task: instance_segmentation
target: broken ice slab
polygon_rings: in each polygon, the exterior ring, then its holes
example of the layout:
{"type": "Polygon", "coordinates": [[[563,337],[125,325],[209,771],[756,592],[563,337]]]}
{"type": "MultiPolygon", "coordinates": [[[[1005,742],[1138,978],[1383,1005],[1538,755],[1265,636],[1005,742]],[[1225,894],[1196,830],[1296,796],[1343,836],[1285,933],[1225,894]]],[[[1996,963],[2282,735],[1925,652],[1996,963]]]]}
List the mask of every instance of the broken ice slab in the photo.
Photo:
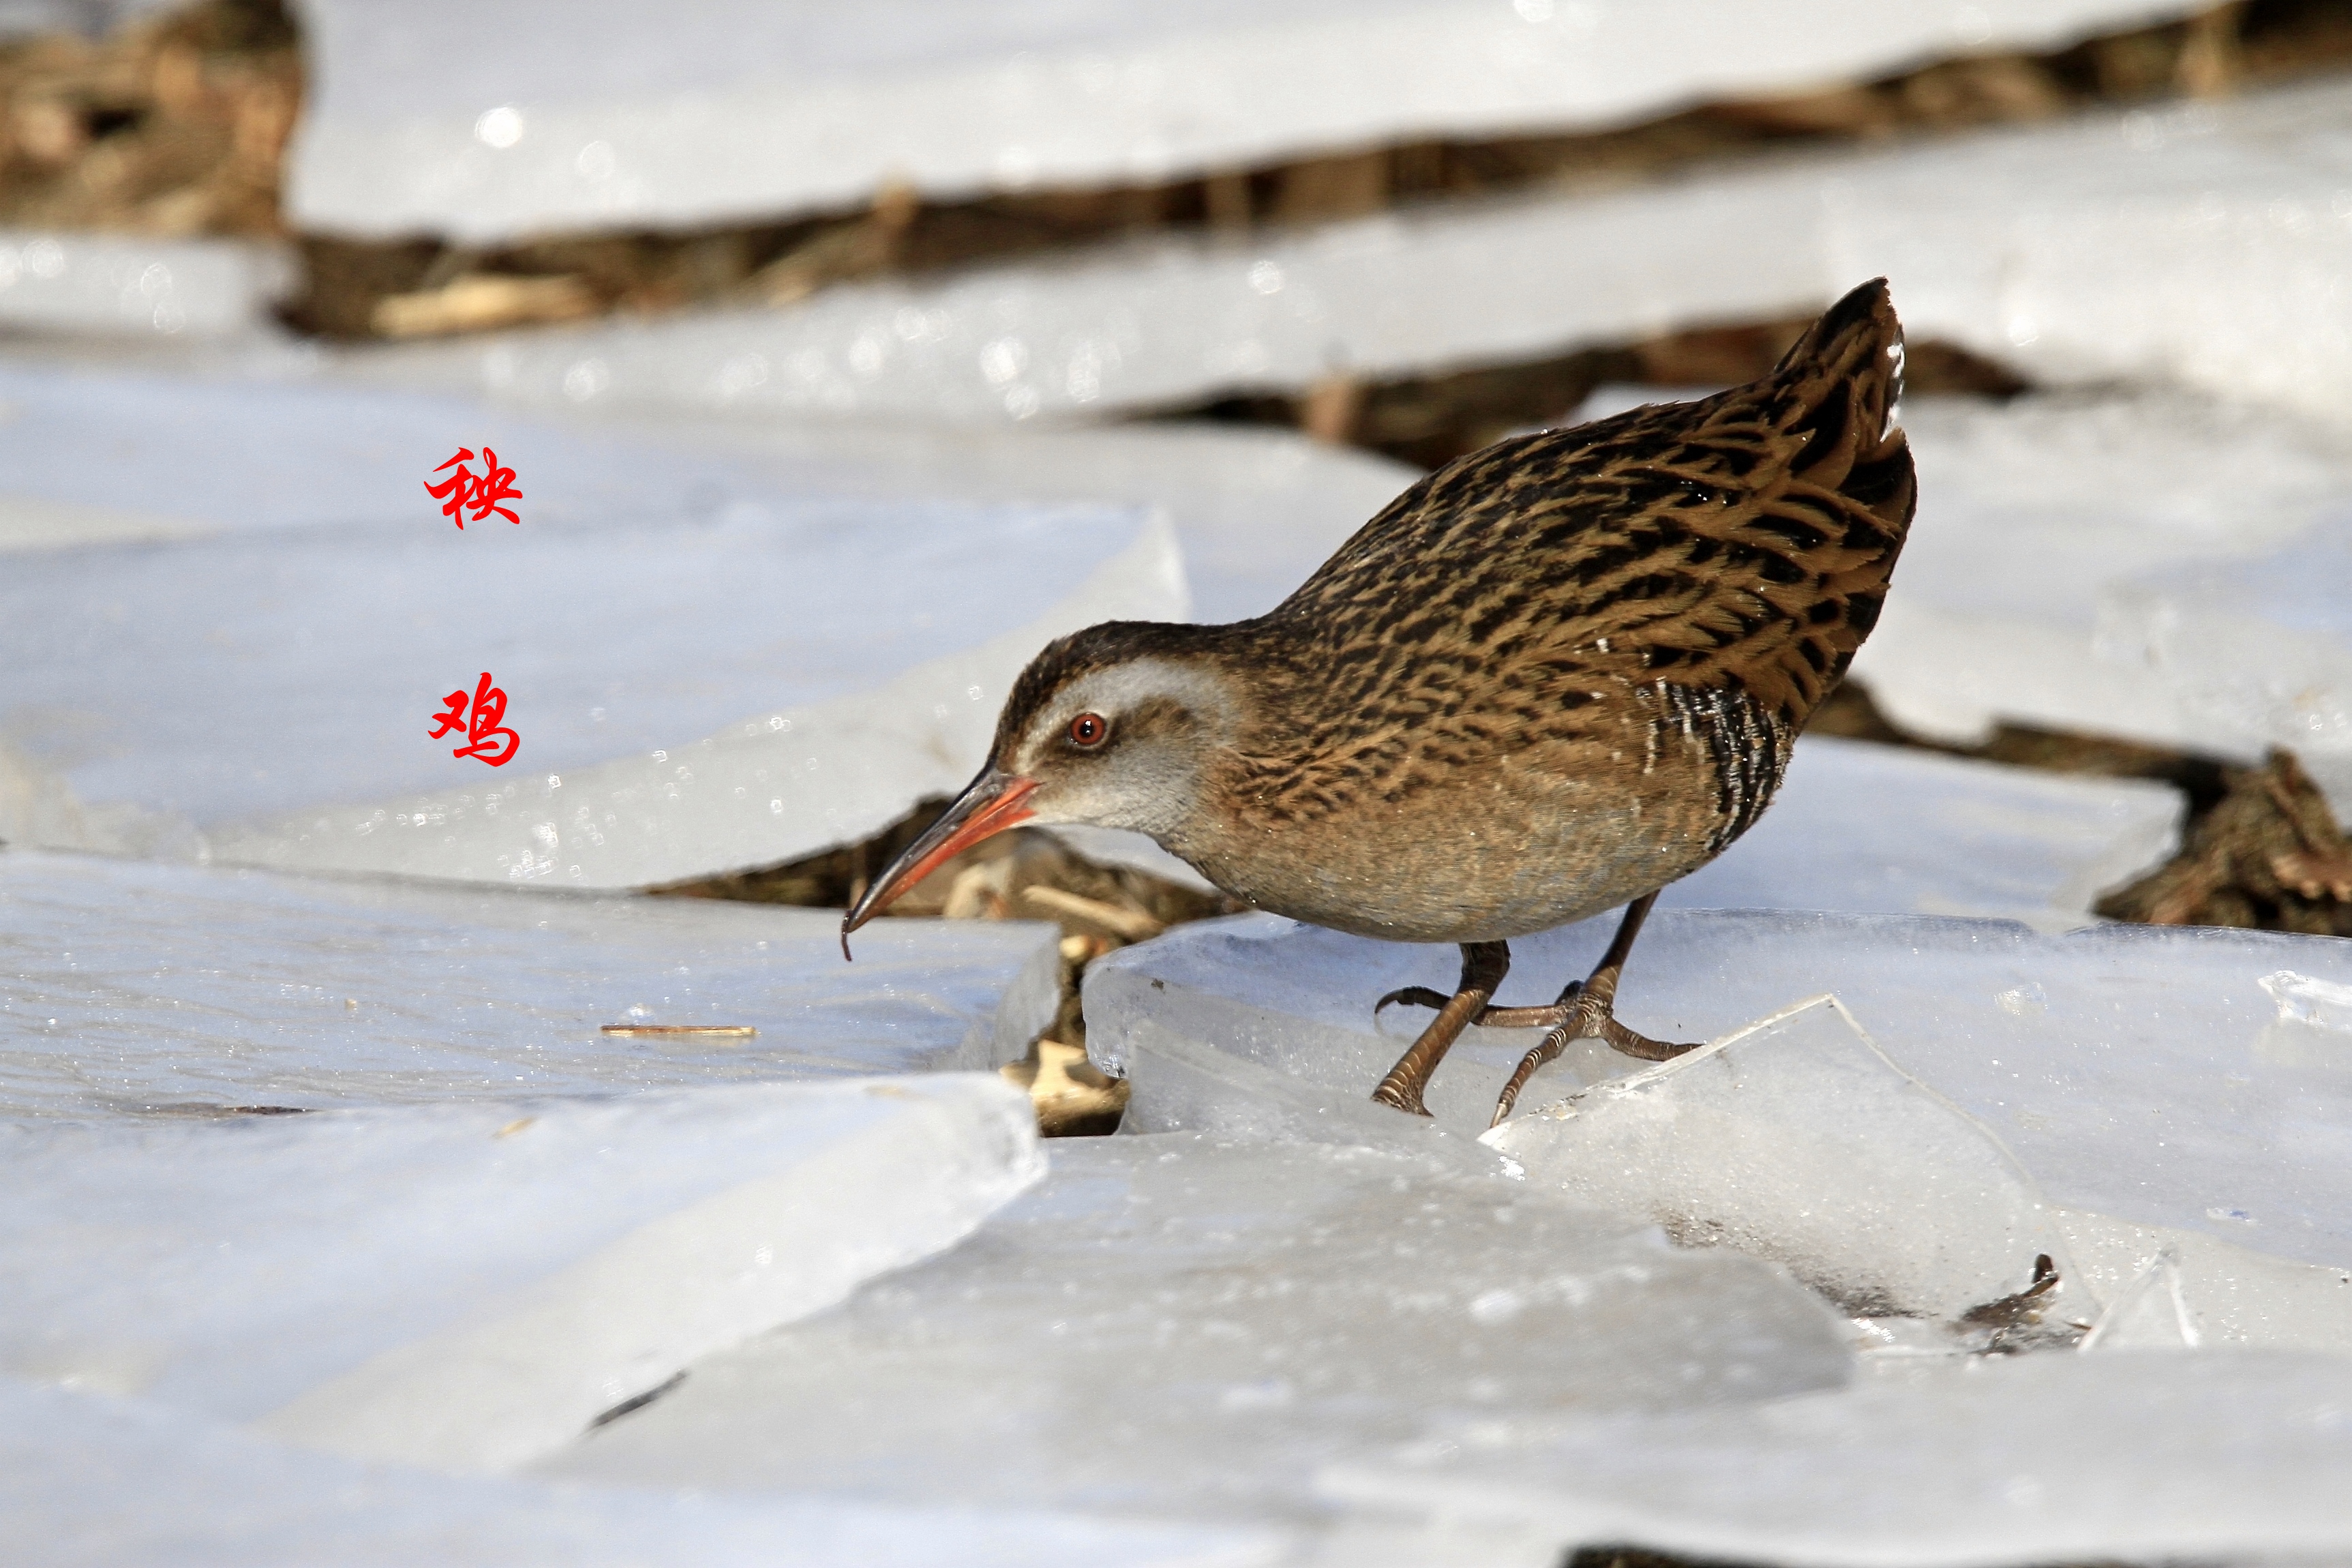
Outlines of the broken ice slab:
{"type": "Polygon", "coordinates": [[[1710,98],[1759,96],[1901,70],[1938,56],[2045,47],[2197,9],[2178,0],[1990,0],[1958,13],[1815,0],[1769,28],[1749,27],[1737,0],[1493,6],[1455,0],[1389,0],[1366,14],[1297,0],[1242,8],[1211,0],[1173,6],[766,6],[704,0],[650,15],[614,1],[557,8],[533,0],[411,4],[399,25],[358,0],[305,0],[301,20],[316,73],[288,177],[289,218],[298,227],[381,238],[432,234],[478,245],[559,230],[701,226],[866,203],[886,185],[950,197],[1043,186],[1127,185],[1404,141],[1621,124],[1710,98]],[[470,45],[457,59],[417,42],[461,31],[470,45]]]}
{"type": "Polygon", "coordinates": [[[282,247],[244,240],[152,238],[145,237],[0,229],[0,329],[68,335],[218,336],[265,331],[273,326],[272,306],[294,280],[293,260],[282,247]]]}
{"type": "Polygon", "coordinates": [[[1185,608],[1180,564],[1165,525],[1098,507],[814,501],[693,524],[478,525],[460,536],[438,519],[25,553],[0,584],[0,658],[12,673],[0,741],[118,826],[92,847],[152,853],[206,847],[216,859],[278,867],[606,888],[646,886],[789,859],[873,833],[925,796],[960,788],[983,753],[1011,679],[1050,637],[1104,618],[1173,618],[1185,608]],[[487,671],[508,699],[501,722],[518,737],[515,766],[490,769],[433,734],[450,691],[471,692],[487,671]]]}
{"type": "Polygon", "coordinates": [[[2075,778],[1869,743],[1814,736],[1798,744],[1781,792],[1763,818],[1718,859],[1664,891],[1661,907],[1775,909],[2001,917],[2054,930],[2089,923],[2096,897],[2163,862],[2177,848],[2184,800],[2171,786],[2143,781],[2075,778]]]}
{"type": "Polygon", "coordinates": [[[1500,1124],[1484,1141],[1519,1164],[1531,1184],[1559,1188],[1580,1205],[1647,1215],[1687,1245],[1725,1246],[1780,1263],[1855,1316],[1912,1316],[1957,1322],[2029,1289],[2040,1257],[2052,1258],[2061,1281],[2045,1308],[2088,1310],[2063,1294],[2074,1263],[2032,1182],[1984,1128],[1886,1058],[1835,999],[1822,997],[1760,1022],[1707,1047],[1591,1087],[1500,1124]]]}
{"type": "MultiPolygon", "coordinates": [[[[1195,618],[1209,623],[1244,618],[1272,609],[1374,514],[1421,475],[1418,469],[1381,457],[1273,428],[1168,422],[1076,430],[1032,426],[985,431],[714,417],[646,408],[623,417],[611,411],[578,412],[612,438],[699,454],[775,485],[830,495],[992,501],[1083,501],[1152,508],[1169,516],[1180,542],[1195,618]]],[[[356,377],[400,382],[388,365],[361,358],[341,367],[356,377]]]]}
{"type": "Polygon", "coordinates": [[[1886,274],[1912,338],[1958,342],[2047,384],[2174,383],[2337,420],[2352,389],[2352,322],[2330,288],[2352,257],[2352,232],[2336,214],[2336,137],[2352,89],[2330,83],[2172,110],[2113,113],[1931,143],[1779,159],[1622,191],[1439,203],[1311,229],[1150,237],[1050,259],[828,289],[794,309],[709,310],[645,324],[600,323],[409,352],[401,363],[468,371],[497,395],[519,400],[999,423],[1198,405],[1242,389],[1299,390],[1336,374],[1379,380],[1537,357],[1689,327],[1805,315],[1869,276],[1886,274]]]}
{"type": "Polygon", "coordinates": [[[2352,1462],[2352,1364],[2338,1357],[2247,1353],[2034,1356],[1899,1366],[1837,1391],[1687,1415],[1461,1421],[1377,1465],[1333,1465],[1318,1489],[1336,1503],[1425,1511],[1454,1522],[1550,1531],[1559,1550],[1609,1544],[1716,1562],[1800,1562],[1832,1568],[1962,1568],[1966,1565],[2338,1557],[2352,1548],[2352,1518],[2342,1480],[2352,1462]]]}
{"type": "MultiPolygon", "coordinates": [[[[0,363],[0,394],[10,416],[0,424],[0,551],[182,538],[229,532],[403,522],[456,532],[425,487],[428,476],[459,447],[493,447],[517,471],[523,526],[659,521],[691,522],[756,512],[829,487],[810,484],[810,463],[789,474],[756,471],[720,454],[682,455],[674,446],[485,409],[478,400],[395,388],[343,386],[278,367],[275,377],[158,373],[16,356],[0,363]]],[[[474,530],[509,526],[495,516],[474,530]]]]}
{"type": "Polygon", "coordinates": [[[1,1366],[13,1375],[143,1397],[254,1424],[283,1438],[367,1458],[453,1468],[506,1468],[568,1442],[613,1407],[662,1387],[695,1358],[839,1300],[861,1281],[950,1246],[1043,1173],[1028,1099],[992,1075],[943,1075],[633,1095],[619,1101],[387,1108],[243,1124],[17,1128],[5,1131],[12,1181],[0,1212],[1,1366]]]}
{"type": "Polygon", "coordinates": [[[2273,695],[2254,720],[2231,713],[2207,687],[2254,685],[2252,658],[2296,654],[2284,610],[2228,606],[2232,584],[2272,552],[2324,549],[2352,491],[2352,446],[2341,432],[2291,416],[2177,394],[2027,396],[2000,406],[1958,399],[1916,399],[1906,408],[1923,498],[1885,614],[1854,666],[1889,715],[1914,731],[1953,741],[1979,741],[2000,721],[2127,737],[2252,760],[2265,743],[2326,744],[2328,735],[2294,727],[2312,715],[2273,695]],[[2178,582],[2170,605],[2195,623],[2176,635],[2155,615],[2162,606],[2131,584],[2178,582]],[[2228,647],[2224,623],[2268,639],[2263,649],[2228,647]],[[2201,678],[2190,652],[2220,672],[2201,678]],[[2179,658],[2156,657],[2178,642],[2179,658]]]}
{"type": "Polygon", "coordinates": [[[677,1392],[538,1464],[537,1473],[613,1485],[691,1486],[725,1493],[803,1489],[876,1503],[963,1503],[1017,1494],[1039,1507],[1251,1525],[1334,1525],[1307,1484],[1320,1465],[1383,1450],[1449,1418],[1512,1420],[1565,1409],[1600,1414],[1731,1405],[1839,1386],[1850,1374],[1843,1323],[1777,1270],[1733,1254],[1675,1251],[1636,1221],[1578,1211],[1493,1171],[1469,1173],[1423,1154],[1333,1146],[1229,1145],[1181,1135],[1056,1141],[1045,1182],[997,1215],[967,1247],[868,1287],[838,1309],[698,1363],[677,1392]]]}
{"type": "Polygon", "coordinates": [[[992,1066],[1016,1057],[1058,1007],[1058,956],[1047,926],[883,921],[861,934],[856,963],[841,962],[835,914],[697,900],[623,900],[325,880],[10,850],[0,868],[0,1118],[94,1121],[236,1115],[240,1109],[317,1109],[466,1100],[604,1095],[651,1089],[992,1066]],[[603,1025],[749,1026],[755,1037],[612,1037],[603,1025]]]}
{"type": "Polygon", "coordinates": [[[2336,515],[2300,539],[2258,557],[2175,569],[2111,584],[2102,597],[2101,650],[2113,661],[2138,663],[2172,695],[2186,720],[2214,749],[2242,756],[2276,747],[2291,750],[2327,797],[2339,819],[2352,822],[2352,493],[2340,492],[2336,515]]]}
{"type": "MultiPolygon", "coordinates": [[[[2214,929],[2104,926],[2047,936],[2002,921],[1759,912],[1662,911],[1636,945],[1616,1006],[1628,1026],[1669,1042],[1717,1039],[1812,994],[1835,994],[1889,1058],[1987,1128],[2015,1155],[2048,1204],[2125,1225],[2192,1233],[2288,1264],[2352,1266],[2352,1161],[2337,1131],[2352,1121],[2352,1075],[2278,1059],[2263,1046],[2278,1009],[2262,981],[2284,969],[2335,985],[2352,984],[2352,947],[2333,940],[2214,929]]],[[[1363,1117],[1422,1141],[1432,1128],[1370,1106],[1366,1096],[1428,1015],[1397,1008],[1376,1026],[1371,1005],[1392,987],[1453,985],[1459,960],[1452,949],[1373,942],[1261,916],[1191,926],[1093,964],[1085,984],[1089,1052],[1134,1085],[1128,1122],[1141,1131],[1202,1127],[1283,1138],[1363,1117]]],[[[1429,1096],[1438,1131],[1475,1137],[1534,1031],[1471,1030],[1435,1075],[1429,1096]]],[[[1513,942],[1513,967],[1496,999],[1507,1005],[1544,1001],[1591,968],[1614,925],[1614,916],[1513,942]]],[[[1524,1111],[1637,1066],[1588,1040],[1536,1077],[1519,1100],[1524,1111]]],[[[2136,1274],[2152,1247],[2103,1264],[2110,1279],[2136,1274]]],[[[1844,1137],[1843,1111],[1822,1105],[1814,1132],[1844,1137]]]]}
{"type": "Polygon", "coordinates": [[[1245,1568],[1282,1560],[1283,1542],[1262,1532],[1092,1519],[1008,1507],[939,1510],[880,1508],[802,1495],[738,1498],[570,1487],[526,1479],[431,1474],[300,1449],[180,1409],[0,1380],[0,1511],[11,1521],[13,1568],[415,1568],[425,1563],[455,1568],[667,1568],[684,1560],[712,1568],[930,1568],[947,1559],[974,1568],[1245,1568]]]}

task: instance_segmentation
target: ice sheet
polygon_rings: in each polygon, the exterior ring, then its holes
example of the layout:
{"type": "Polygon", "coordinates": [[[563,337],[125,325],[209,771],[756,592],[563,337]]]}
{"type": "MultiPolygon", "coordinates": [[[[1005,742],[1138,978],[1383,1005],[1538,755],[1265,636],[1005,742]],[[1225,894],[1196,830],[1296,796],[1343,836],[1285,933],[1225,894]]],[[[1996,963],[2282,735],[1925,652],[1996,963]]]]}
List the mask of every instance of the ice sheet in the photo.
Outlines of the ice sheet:
{"type": "Polygon", "coordinates": [[[300,9],[313,76],[289,173],[289,212],[297,226],[379,237],[428,231],[478,244],[551,230],[698,225],[863,202],[889,181],[945,196],[1034,186],[1127,184],[1360,145],[1623,122],[1709,98],[1766,94],[1886,73],[1937,56],[2054,46],[2194,11],[2177,0],[1995,0],[1962,8],[1812,0],[1761,26],[1734,0],[1496,6],[1458,0],[1384,0],[1368,6],[1305,0],[1245,5],[1217,0],[1148,8],[1066,0],[1013,5],[765,5],[701,0],[651,14],[627,5],[412,4],[392,15],[357,0],[305,0],[300,9]],[[463,35],[468,47],[450,52],[430,41],[463,35]]]}
{"type": "Polygon", "coordinates": [[[1796,1007],[1700,1050],[1600,1084],[1501,1124],[1484,1140],[1519,1163],[1531,1185],[1557,1186],[1580,1204],[1650,1215],[1687,1245],[1725,1246],[1785,1264],[1804,1281],[1855,1315],[1924,1317],[1955,1324],[2033,1284],[2037,1257],[2051,1258],[2061,1284],[2039,1301],[2051,1311],[2094,1311],[2059,1228],[2031,1179],[1996,1139],[1880,1052],[1837,1002],[1825,999],[1796,1007]]]}
{"type": "Polygon", "coordinates": [[[2352,235],[2338,201],[2352,148],[2342,133],[2352,89],[2334,82],[2176,109],[2135,110],[1930,143],[1759,162],[1612,193],[1439,204],[1310,229],[1151,240],[925,280],[835,288],[786,311],[710,311],[649,324],[583,326],[412,353],[415,374],[469,372],[502,397],[995,422],[1192,405],[1239,388],[1298,389],[1334,374],[1390,377],[1538,356],[1685,327],[1802,314],[1883,272],[1913,338],[1955,341],[2020,367],[2040,383],[2178,383],[2342,420],[2352,328],[2334,290],[2352,235]]]}
{"type": "MultiPolygon", "coordinates": [[[[2132,1226],[2183,1231],[2291,1263],[2352,1268],[2352,1054],[2280,1049],[2281,1010],[2263,981],[2283,972],[2338,986],[2352,979],[2352,949],[2332,940],[2211,929],[2104,926],[2048,937],[2006,922],[1889,917],[1668,911],[1653,919],[1634,952],[1617,1005],[1629,1026],[1667,1041],[1715,1039],[1812,994],[1833,992],[1893,1061],[1988,1128],[2015,1154],[2048,1203],[2132,1226]]],[[[1289,1138],[1323,1122],[1392,1127],[1398,1140],[1480,1132],[1504,1078],[1537,1037],[1530,1031],[1471,1030],[1433,1079],[1434,1127],[1382,1111],[1364,1099],[1427,1015],[1398,1008],[1373,1033],[1372,1002],[1400,984],[1452,985],[1458,960],[1451,949],[1370,942],[1258,916],[1186,928],[1092,965],[1085,991],[1090,1052],[1135,1085],[1129,1122],[1142,1131],[1181,1127],[1289,1138]]],[[[1517,942],[1500,1002],[1543,1001],[1596,962],[1614,921],[1606,919],[1517,942]]],[[[1628,1059],[1585,1041],[1532,1080],[1523,1110],[1629,1070],[1628,1059]]],[[[2352,1032],[2294,1023],[2336,1045],[2352,1032]]],[[[2128,1279],[2145,1256],[2102,1266],[2128,1279]]]]}
{"type": "MultiPolygon", "coordinates": [[[[2296,576],[2341,565],[2299,553],[2334,549],[2352,509],[2352,450],[2340,433],[2299,418],[2180,395],[2028,397],[2000,407],[1948,399],[1916,399],[1906,411],[1920,473],[1922,503],[1883,619],[1855,661],[1856,674],[1894,718],[1918,731],[1956,740],[1976,739],[2003,719],[2080,732],[2118,734],[2249,760],[2272,742],[2325,751],[2333,743],[2325,696],[2303,708],[2290,691],[2268,694],[2258,710],[2246,700],[2269,659],[2311,667],[2308,633],[2328,626],[2327,576],[2296,576]],[[2300,591],[2275,609],[2247,589],[2251,574],[2300,591]]],[[[2306,676],[2305,668],[2281,668],[2273,683],[2306,676]]]]}
{"type": "Polygon", "coordinates": [[[2168,858],[2177,846],[2184,798],[2169,786],[2138,781],[2074,778],[1863,742],[1813,736],[1798,744],[1781,793],[1757,826],[1715,862],[1664,891],[1662,907],[1831,910],[1839,911],[1993,916],[2057,930],[2090,922],[2096,896],[2168,858]]]}
{"type": "MultiPolygon", "coordinates": [[[[1839,1386],[1851,1366],[1843,1325],[1778,1271],[1727,1253],[1675,1252],[1630,1221],[1569,1208],[1502,1175],[1419,1154],[1341,1147],[1224,1146],[1182,1135],[1056,1142],[1047,1179],[957,1252],[872,1286],[838,1310],[700,1363],[675,1394],[539,1465],[541,1473],[611,1485],[693,1485],[727,1492],[803,1487],[866,1502],[950,1502],[1018,1493],[1040,1506],[1138,1516],[1330,1526],[1333,1513],[1307,1493],[1314,1469],[1461,1418],[1507,1420],[1562,1409],[1588,1412],[1705,1408],[1839,1386]]],[[[1465,1552],[1391,1552],[1352,1561],[1475,1561],[1465,1552]]]]}
{"type": "Polygon", "coordinates": [[[1017,1056],[1057,1006],[1058,960],[1050,928],[988,922],[881,921],[862,932],[854,965],[840,960],[835,914],[771,907],[392,886],[9,851],[0,867],[0,1117],[99,1121],[216,1114],[229,1107],[328,1108],[558,1096],[600,1097],[645,1089],[992,1066],[1017,1056]],[[756,1037],[611,1037],[605,1025],[746,1025],[756,1037]]]}
{"type": "MultiPolygon", "coordinates": [[[[677,526],[692,536],[755,529],[785,514],[864,517],[878,507],[943,518],[969,516],[975,507],[1044,508],[1056,516],[1106,504],[1163,507],[1174,526],[1205,618],[1235,618],[1271,607],[1413,476],[1403,465],[1274,432],[1162,428],[990,434],[790,426],[701,419],[528,418],[459,398],[312,380],[276,383],[78,369],[20,361],[0,367],[0,395],[15,416],[0,425],[9,485],[0,499],[0,551],[253,534],[246,551],[276,555],[285,532],[302,533],[325,563],[346,530],[398,538],[401,526],[444,528],[420,477],[458,443],[493,446],[519,472],[525,527],[677,526]],[[257,431],[270,432],[267,461],[255,461],[257,431]]],[[[90,809],[21,736],[11,758],[0,735],[0,839],[146,851],[192,847],[185,826],[154,812],[90,809]]],[[[870,803],[881,818],[910,804],[937,763],[922,757],[910,783],[892,780],[870,803]]],[[[1097,613],[1166,616],[1181,612],[1163,584],[1145,584],[1132,601],[1097,613]]],[[[754,844],[726,847],[737,866],[784,856],[762,824],[754,844]]],[[[907,716],[920,720],[940,698],[914,692],[907,716]]],[[[1023,660],[1045,639],[1041,632],[1014,656],[1023,660]]],[[[34,715],[37,733],[59,716],[34,715]]]]}
{"type": "MultiPolygon", "coordinates": [[[[0,228],[0,329],[74,334],[218,337],[266,331],[272,326],[271,306],[292,284],[293,262],[282,247],[256,241],[166,238],[0,228]]],[[[0,33],[7,32],[8,14],[0,9],[0,33]]]]}
{"type": "Polygon", "coordinates": [[[860,1281],[950,1246],[1043,1173],[1028,1098],[993,1075],[940,1075],[634,1095],[617,1102],[408,1107],[222,1125],[5,1130],[12,1182],[0,1213],[0,1279],[11,1305],[0,1346],[7,1372],[201,1410],[353,1457],[451,1468],[507,1468],[568,1442],[614,1405],[659,1388],[696,1358],[840,1300],[860,1281]]]}
{"type": "Polygon", "coordinates": [[[296,1449],[220,1423],[148,1403],[102,1398],[0,1380],[0,1503],[15,1531],[10,1560],[23,1568],[312,1568],[324,1561],[354,1568],[668,1568],[685,1557],[711,1568],[931,1568],[947,1558],[977,1568],[1248,1568],[1282,1558],[1283,1543],[1262,1533],[1084,1519],[1009,1508],[959,1510],[880,1509],[799,1495],[729,1498],[567,1487],[527,1480],[432,1475],[296,1449]]]}
{"type": "Polygon", "coordinates": [[[1010,679],[1046,639],[1098,619],[1181,616],[1181,572],[1165,527],[1104,506],[769,500],[679,521],[486,521],[455,531],[423,493],[429,456],[402,482],[411,515],[404,521],[317,521],[210,538],[25,552],[0,586],[0,651],[13,675],[0,734],[22,764],[58,775],[86,809],[136,819],[95,847],[152,852],[206,846],[219,858],[278,867],[639,887],[793,858],[874,831],[926,795],[951,792],[976,764],[1010,679]],[[493,771],[430,737],[448,691],[471,689],[487,670],[508,697],[505,722],[520,738],[514,767],[493,771]]]}
{"type": "Polygon", "coordinates": [[[2173,696],[2187,722],[2216,750],[2242,753],[2282,747],[2293,750],[2330,800],[2340,821],[2352,822],[2352,493],[2346,493],[2328,521],[2296,542],[2263,556],[2189,570],[2177,568],[2112,584],[2102,596],[2101,649],[2114,662],[2139,665],[2173,696]]]}
{"type": "Polygon", "coordinates": [[[1840,1391],[1688,1415],[1460,1423],[1377,1466],[1333,1466],[1322,1481],[1326,1496],[1363,1506],[1419,1507],[1455,1521],[1551,1529],[1567,1543],[1623,1543],[1711,1561],[1817,1563],[1830,1568],[1933,1568],[2088,1561],[2255,1560],[2259,1554],[2338,1556],[2352,1547],[2352,1512],[2340,1480],[2352,1458],[2352,1364],[2336,1358],[2248,1353],[2119,1352],[2091,1356],[2036,1356],[1909,1369],[1840,1391]]]}

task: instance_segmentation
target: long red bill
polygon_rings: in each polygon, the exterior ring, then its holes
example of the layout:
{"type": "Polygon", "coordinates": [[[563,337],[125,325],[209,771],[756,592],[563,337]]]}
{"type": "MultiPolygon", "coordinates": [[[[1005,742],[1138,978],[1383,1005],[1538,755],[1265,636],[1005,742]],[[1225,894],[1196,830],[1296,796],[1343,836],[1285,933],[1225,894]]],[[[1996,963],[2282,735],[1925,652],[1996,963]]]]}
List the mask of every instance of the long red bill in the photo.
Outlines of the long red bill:
{"type": "Polygon", "coordinates": [[[985,767],[940,819],[900,855],[845,915],[841,930],[845,960],[850,957],[847,937],[953,855],[1034,816],[1025,802],[1038,785],[1034,779],[1007,773],[992,765],[985,767]]]}

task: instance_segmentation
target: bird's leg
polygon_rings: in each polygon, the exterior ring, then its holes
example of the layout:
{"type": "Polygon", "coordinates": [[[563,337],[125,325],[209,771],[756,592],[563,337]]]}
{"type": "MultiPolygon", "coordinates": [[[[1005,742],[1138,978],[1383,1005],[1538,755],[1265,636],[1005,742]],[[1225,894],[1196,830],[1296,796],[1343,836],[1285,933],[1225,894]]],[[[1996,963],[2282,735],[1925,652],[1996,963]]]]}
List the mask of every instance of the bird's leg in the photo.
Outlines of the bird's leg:
{"type": "Polygon", "coordinates": [[[1372,1092],[1372,1100],[1409,1113],[1427,1116],[1423,1094],[1433,1073],[1459,1035],[1483,1009],[1508,970],[1509,955],[1505,942],[1462,943],[1462,973],[1456,994],[1450,998],[1439,998],[1439,1012],[1372,1092]]]}
{"type": "Polygon", "coordinates": [[[1570,1042],[1580,1037],[1598,1037],[1617,1051],[1644,1060],[1664,1061],[1697,1048],[1696,1043],[1675,1044],[1656,1041],[1627,1028],[1613,1018],[1613,1000],[1629,952],[1655,900],[1654,891],[1630,904],[1610,945],[1598,966],[1584,982],[1572,983],[1551,1009],[1507,1009],[1511,1012],[1562,1014],[1538,1045],[1526,1055],[1500,1094],[1490,1125],[1499,1124],[1510,1112],[1521,1089],[1539,1068],[1559,1057],[1570,1042]]]}

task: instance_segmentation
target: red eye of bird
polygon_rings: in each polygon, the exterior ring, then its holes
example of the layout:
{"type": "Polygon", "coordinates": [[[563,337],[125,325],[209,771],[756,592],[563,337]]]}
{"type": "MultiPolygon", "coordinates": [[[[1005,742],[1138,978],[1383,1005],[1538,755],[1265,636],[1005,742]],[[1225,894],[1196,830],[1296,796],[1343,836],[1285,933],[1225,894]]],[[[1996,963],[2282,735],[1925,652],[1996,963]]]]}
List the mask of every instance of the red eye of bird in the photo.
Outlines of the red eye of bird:
{"type": "Polygon", "coordinates": [[[1071,721],[1067,732],[1072,742],[1081,747],[1091,748],[1100,745],[1107,737],[1108,731],[1108,722],[1097,714],[1087,712],[1079,715],[1071,721]]]}

